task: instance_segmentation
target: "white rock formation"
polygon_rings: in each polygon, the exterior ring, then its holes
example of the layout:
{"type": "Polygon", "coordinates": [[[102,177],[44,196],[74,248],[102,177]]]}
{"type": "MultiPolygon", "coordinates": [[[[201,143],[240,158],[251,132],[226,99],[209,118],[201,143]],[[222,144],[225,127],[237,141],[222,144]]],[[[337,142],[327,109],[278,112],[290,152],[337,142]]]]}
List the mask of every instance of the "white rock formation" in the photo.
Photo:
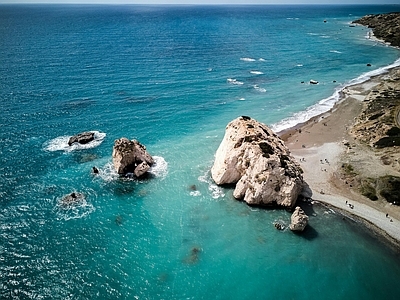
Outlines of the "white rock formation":
{"type": "Polygon", "coordinates": [[[242,199],[251,205],[273,205],[275,204],[286,207],[293,207],[302,188],[303,184],[302,171],[299,165],[290,154],[289,150],[278,136],[264,124],[248,117],[243,116],[234,120],[227,125],[225,135],[216,153],[215,161],[211,171],[212,177],[215,182],[220,185],[225,184],[236,184],[233,196],[238,199],[242,199]]]}
{"type": "Polygon", "coordinates": [[[306,226],[307,226],[309,218],[302,209],[298,206],[297,206],[291,217],[291,223],[289,227],[292,231],[303,231],[306,226]]]}

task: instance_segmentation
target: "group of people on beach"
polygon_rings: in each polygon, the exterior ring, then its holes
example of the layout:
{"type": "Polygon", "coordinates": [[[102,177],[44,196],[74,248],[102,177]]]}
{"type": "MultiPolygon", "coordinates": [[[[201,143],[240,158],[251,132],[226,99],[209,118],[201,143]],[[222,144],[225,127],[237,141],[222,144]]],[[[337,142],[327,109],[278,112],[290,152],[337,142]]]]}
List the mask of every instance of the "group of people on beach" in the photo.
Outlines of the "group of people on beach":
{"type": "Polygon", "coordinates": [[[354,205],[353,205],[349,203],[348,202],[346,199],[346,205],[347,205],[352,209],[354,209],[354,205]]]}

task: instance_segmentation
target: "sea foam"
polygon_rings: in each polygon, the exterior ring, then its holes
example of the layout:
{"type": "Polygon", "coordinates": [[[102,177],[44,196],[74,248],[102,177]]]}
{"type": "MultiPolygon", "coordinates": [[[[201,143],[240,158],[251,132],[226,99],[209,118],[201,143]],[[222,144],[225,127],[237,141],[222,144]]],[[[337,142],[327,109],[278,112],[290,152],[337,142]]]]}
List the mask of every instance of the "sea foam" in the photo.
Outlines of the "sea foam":
{"type": "Polygon", "coordinates": [[[166,160],[163,157],[159,156],[153,156],[154,161],[154,165],[150,168],[149,173],[154,175],[154,176],[159,178],[161,179],[165,179],[168,173],[168,164],[166,160]]]}
{"type": "Polygon", "coordinates": [[[208,184],[208,191],[209,191],[211,196],[213,199],[217,199],[225,197],[225,194],[223,188],[215,184],[211,177],[210,171],[208,170],[202,175],[198,177],[198,180],[201,182],[208,184]]]}
{"type": "Polygon", "coordinates": [[[258,86],[259,85],[254,85],[253,88],[257,91],[263,93],[267,92],[266,91],[266,89],[258,86]]]}
{"type": "Polygon", "coordinates": [[[239,81],[236,79],[232,78],[228,78],[227,81],[229,83],[235,85],[243,85],[244,83],[240,81],[239,81]]]}
{"type": "MultiPolygon", "coordinates": [[[[168,164],[164,158],[160,156],[153,156],[154,162],[153,166],[152,166],[148,172],[156,178],[165,179],[168,173],[168,164]]],[[[98,177],[102,179],[103,181],[108,182],[114,181],[119,179],[121,177],[120,176],[116,171],[112,162],[107,162],[103,167],[99,169],[98,177]]],[[[136,180],[133,177],[132,180],[136,180]]]]}
{"type": "Polygon", "coordinates": [[[330,96],[322,100],[303,111],[298,112],[294,114],[290,117],[284,119],[277,123],[271,125],[272,129],[277,132],[293,127],[297,125],[305,122],[316,116],[326,112],[330,110],[340,99],[341,92],[344,88],[348,87],[365,82],[373,77],[386,73],[392,68],[400,66],[400,57],[394,63],[365,73],[351,80],[342,86],[335,89],[334,93],[330,96]]]}
{"type": "Polygon", "coordinates": [[[72,136],[61,136],[53,139],[49,141],[44,144],[44,150],[49,151],[62,151],[69,152],[77,150],[89,149],[94,148],[100,145],[103,141],[107,133],[103,133],[98,131],[90,131],[94,133],[94,140],[86,144],[83,144],[75,143],[70,146],[69,147],[68,142],[71,137],[72,136]]]}
{"type": "Polygon", "coordinates": [[[241,61],[249,62],[253,62],[257,60],[256,59],[247,57],[243,57],[245,58],[240,58],[241,61]]]}
{"type": "Polygon", "coordinates": [[[58,220],[62,220],[67,221],[73,219],[77,219],[82,218],[88,215],[94,211],[95,211],[95,207],[90,202],[85,199],[75,205],[63,206],[61,202],[61,198],[57,199],[57,203],[54,208],[54,210],[53,210],[56,215],[58,220]]]}
{"type": "Polygon", "coordinates": [[[260,71],[259,71],[254,70],[250,71],[250,73],[256,75],[260,75],[264,74],[264,73],[260,71]]]}

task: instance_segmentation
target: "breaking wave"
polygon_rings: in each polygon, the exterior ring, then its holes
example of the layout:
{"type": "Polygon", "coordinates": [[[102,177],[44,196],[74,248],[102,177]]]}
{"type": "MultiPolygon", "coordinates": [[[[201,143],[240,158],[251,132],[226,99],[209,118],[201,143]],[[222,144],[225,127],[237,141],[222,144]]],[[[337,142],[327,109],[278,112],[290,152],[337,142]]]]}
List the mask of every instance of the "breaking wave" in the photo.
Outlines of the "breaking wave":
{"type": "Polygon", "coordinates": [[[70,146],[68,144],[69,139],[73,136],[61,136],[53,139],[49,141],[44,144],[44,150],[53,152],[54,151],[62,151],[69,152],[77,150],[89,149],[94,148],[100,145],[103,141],[107,133],[103,133],[98,131],[89,131],[94,133],[94,140],[86,144],[83,144],[75,143],[70,146]]]}
{"type": "MultiPolygon", "coordinates": [[[[153,166],[152,166],[148,172],[156,178],[165,179],[168,173],[168,164],[164,158],[160,156],[153,156],[154,162],[153,166]]],[[[99,172],[97,176],[106,182],[109,182],[117,180],[121,177],[120,176],[116,171],[114,167],[112,162],[108,162],[103,168],[99,168],[99,172]]]]}
{"type": "Polygon", "coordinates": [[[304,111],[299,112],[294,114],[290,117],[283,120],[275,124],[271,125],[272,129],[277,132],[290,128],[307,121],[314,117],[326,112],[330,110],[340,99],[342,90],[347,87],[362,83],[374,77],[388,72],[392,68],[400,66],[400,57],[394,63],[365,73],[351,80],[342,86],[338,87],[331,96],[321,100],[316,104],[311,106],[304,111]]]}
{"type": "Polygon", "coordinates": [[[259,85],[254,85],[253,88],[259,92],[264,93],[266,92],[266,89],[258,86],[259,85]]]}
{"type": "Polygon", "coordinates": [[[227,81],[229,83],[235,85],[243,85],[244,83],[240,81],[239,81],[236,79],[232,78],[228,78],[227,81]]]}
{"type": "Polygon", "coordinates": [[[240,58],[241,61],[249,62],[253,62],[257,60],[253,58],[243,57],[245,58],[240,58]]]}
{"type": "Polygon", "coordinates": [[[215,184],[215,183],[211,178],[209,169],[205,174],[198,177],[198,180],[207,184],[208,184],[208,191],[210,192],[211,196],[213,199],[217,199],[225,197],[224,189],[215,184]]]}
{"type": "Polygon", "coordinates": [[[79,203],[71,205],[65,206],[63,206],[61,202],[61,198],[57,199],[57,203],[54,209],[54,211],[56,215],[58,220],[63,220],[67,221],[73,219],[77,219],[82,218],[88,215],[94,211],[95,211],[95,207],[89,202],[87,201],[86,197],[79,202],[79,203]]]}
{"type": "Polygon", "coordinates": [[[149,173],[153,174],[156,177],[163,179],[167,176],[168,172],[168,164],[164,158],[160,156],[153,156],[154,161],[155,161],[154,165],[150,168],[149,173]]]}

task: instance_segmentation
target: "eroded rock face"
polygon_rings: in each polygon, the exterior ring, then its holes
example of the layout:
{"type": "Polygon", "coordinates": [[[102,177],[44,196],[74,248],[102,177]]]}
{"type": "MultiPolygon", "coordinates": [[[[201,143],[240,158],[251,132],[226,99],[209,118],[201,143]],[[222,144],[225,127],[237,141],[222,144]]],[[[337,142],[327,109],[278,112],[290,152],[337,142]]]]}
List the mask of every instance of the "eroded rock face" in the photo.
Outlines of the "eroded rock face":
{"type": "Polygon", "coordinates": [[[299,165],[290,154],[289,150],[278,136],[264,124],[248,117],[243,116],[234,120],[227,125],[225,135],[216,153],[215,161],[211,171],[212,178],[218,185],[227,184],[236,184],[233,196],[238,199],[242,199],[251,205],[273,205],[275,204],[286,207],[293,207],[302,188],[303,184],[302,171],[299,165]]]}
{"type": "Polygon", "coordinates": [[[309,218],[302,209],[298,206],[297,206],[291,217],[291,223],[289,227],[292,231],[300,231],[300,232],[304,230],[308,223],[309,218]]]}
{"type": "Polygon", "coordinates": [[[114,167],[117,172],[122,175],[129,173],[133,173],[136,177],[140,177],[144,175],[150,168],[154,164],[154,160],[150,154],[147,151],[145,146],[141,144],[136,140],[129,140],[126,138],[121,138],[116,140],[114,144],[112,156],[113,162],[114,167]]]}
{"type": "Polygon", "coordinates": [[[93,132],[84,132],[73,136],[69,139],[68,144],[70,147],[73,143],[86,144],[94,140],[95,133],[93,132]]]}

